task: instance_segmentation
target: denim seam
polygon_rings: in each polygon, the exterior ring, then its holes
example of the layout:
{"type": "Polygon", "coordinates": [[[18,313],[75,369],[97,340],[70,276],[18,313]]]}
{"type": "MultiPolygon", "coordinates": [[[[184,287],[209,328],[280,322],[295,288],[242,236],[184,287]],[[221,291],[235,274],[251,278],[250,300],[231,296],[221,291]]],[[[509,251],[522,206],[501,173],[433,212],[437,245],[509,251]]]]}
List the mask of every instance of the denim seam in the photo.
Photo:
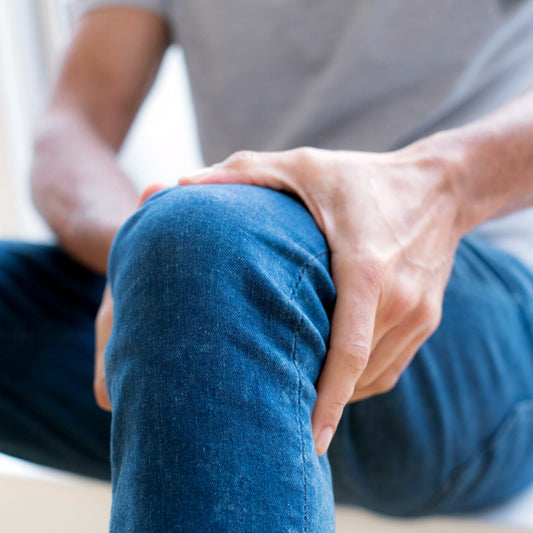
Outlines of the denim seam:
{"type": "MultiPolygon", "coordinates": [[[[300,370],[296,360],[297,342],[298,338],[304,318],[303,313],[299,319],[295,329],[291,351],[291,359],[298,377],[298,418],[300,438],[303,475],[304,509],[304,533],[308,532],[307,499],[307,482],[303,428],[301,410],[301,401],[302,379],[300,370]]],[[[309,257],[301,267],[293,287],[289,293],[289,300],[293,303],[301,282],[311,263],[328,253],[328,251],[324,251],[309,257]]]]}
{"type": "MultiPolygon", "coordinates": [[[[158,501],[163,502],[164,493],[163,480],[163,448],[161,436],[161,432],[158,430],[158,453],[159,461],[158,459],[159,477],[159,492],[160,492],[158,501]]],[[[164,427],[163,424],[159,402],[156,402],[157,418],[160,427],[164,427]]],[[[165,533],[165,530],[163,526],[163,512],[162,504],[160,503],[159,515],[162,519],[159,523],[160,523],[160,532],[165,533]]]]}
{"type": "Polygon", "coordinates": [[[452,470],[441,487],[429,501],[429,503],[425,506],[421,512],[422,514],[430,512],[446,498],[452,489],[454,481],[463,474],[474,457],[485,454],[494,448],[494,447],[509,431],[512,427],[520,413],[527,410],[533,410],[533,398],[526,398],[517,401],[491,435],[485,438],[477,449],[471,453],[467,459],[463,461],[452,470]]]}
{"type": "Polygon", "coordinates": [[[302,461],[302,466],[304,501],[304,532],[308,531],[307,522],[308,524],[307,515],[307,480],[305,460],[305,454],[301,408],[301,395],[302,383],[301,374],[296,361],[296,348],[298,336],[303,322],[303,317],[300,317],[295,331],[292,349],[291,359],[298,375],[298,419],[300,438],[300,445],[302,461]]]}

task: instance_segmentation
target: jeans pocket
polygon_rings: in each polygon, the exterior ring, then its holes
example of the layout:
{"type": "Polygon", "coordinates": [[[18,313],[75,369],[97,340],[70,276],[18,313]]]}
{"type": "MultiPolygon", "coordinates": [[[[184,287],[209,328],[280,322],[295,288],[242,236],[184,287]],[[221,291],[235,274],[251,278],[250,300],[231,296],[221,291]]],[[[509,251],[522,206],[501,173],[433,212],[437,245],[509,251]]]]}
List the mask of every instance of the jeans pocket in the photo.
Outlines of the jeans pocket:
{"type": "Polygon", "coordinates": [[[510,497],[533,482],[533,399],[527,399],[516,403],[492,435],[480,443],[479,449],[467,460],[452,471],[441,489],[426,508],[423,513],[445,513],[473,511],[499,503],[510,497]]]}

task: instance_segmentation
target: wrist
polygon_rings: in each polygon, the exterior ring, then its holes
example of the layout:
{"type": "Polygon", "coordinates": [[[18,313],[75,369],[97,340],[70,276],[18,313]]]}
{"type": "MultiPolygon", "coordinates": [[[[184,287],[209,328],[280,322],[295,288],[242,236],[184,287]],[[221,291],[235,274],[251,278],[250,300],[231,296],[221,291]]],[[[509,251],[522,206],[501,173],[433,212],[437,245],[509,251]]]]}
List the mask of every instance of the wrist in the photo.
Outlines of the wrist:
{"type": "Polygon", "coordinates": [[[447,136],[447,132],[442,132],[419,140],[391,154],[404,168],[407,164],[407,172],[417,194],[422,193],[424,211],[431,210],[433,214],[441,219],[441,223],[446,225],[452,234],[459,240],[474,226],[468,204],[465,200],[464,193],[462,186],[468,165],[466,152],[459,143],[447,136]]]}
{"type": "Polygon", "coordinates": [[[414,143],[406,148],[425,154],[425,158],[430,161],[436,173],[443,194],[447,194],[454,205],[456,214],[454,224],[455,230],[461,238],[476,226],[485,221],[496,216],[508,200],[504,189],[500,190],[493,185],[498,182],[498,176],[501,172],[501,164],[498,160],[498,144],[488,131],[482,135],[468,127],[460,128],[439,132],[414,143]]]}

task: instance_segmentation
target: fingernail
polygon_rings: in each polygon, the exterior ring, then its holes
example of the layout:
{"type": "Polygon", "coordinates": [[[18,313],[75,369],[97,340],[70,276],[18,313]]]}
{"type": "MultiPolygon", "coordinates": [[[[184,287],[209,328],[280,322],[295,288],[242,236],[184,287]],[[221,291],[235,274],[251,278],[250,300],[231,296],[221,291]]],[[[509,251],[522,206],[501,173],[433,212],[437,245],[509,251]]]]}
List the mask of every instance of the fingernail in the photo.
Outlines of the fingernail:
{"type": "Polygon", "coordinates": [[[319,434],[315,442],[316,449],[319,456],[323,455],[327,450],[329,446],[333,436],[333,427],[325,427],[319,434]]]}

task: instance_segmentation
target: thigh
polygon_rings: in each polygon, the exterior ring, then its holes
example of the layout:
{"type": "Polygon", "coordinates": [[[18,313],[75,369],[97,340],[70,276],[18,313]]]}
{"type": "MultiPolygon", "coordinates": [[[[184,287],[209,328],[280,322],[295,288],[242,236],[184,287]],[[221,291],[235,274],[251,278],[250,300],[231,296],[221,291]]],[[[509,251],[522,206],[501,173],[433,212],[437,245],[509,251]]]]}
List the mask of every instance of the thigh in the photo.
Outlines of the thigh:
{"type": "Polygon", "coordinates": [[[96,406],[92,392],[94,336],[93,325],[105,279],[83,268],[55,246],[0,241],[0,451],[33,461],[83,474],[104,478],[109,477],[109,415],[96,406]]]}
{"type": "Polygon", "coordinates": [[[464,511],[495,503],[515,493],[533,480],[533,276],[515,259],[479,240],[467,238],[459,246],[452,274],[444,298],[442,321],[437,331],[422,347],[394,389],[390,392],[347,407],[330,452],[336,495],[339,501],[366,506],[381,512],[404,515],[464,511]]]}

